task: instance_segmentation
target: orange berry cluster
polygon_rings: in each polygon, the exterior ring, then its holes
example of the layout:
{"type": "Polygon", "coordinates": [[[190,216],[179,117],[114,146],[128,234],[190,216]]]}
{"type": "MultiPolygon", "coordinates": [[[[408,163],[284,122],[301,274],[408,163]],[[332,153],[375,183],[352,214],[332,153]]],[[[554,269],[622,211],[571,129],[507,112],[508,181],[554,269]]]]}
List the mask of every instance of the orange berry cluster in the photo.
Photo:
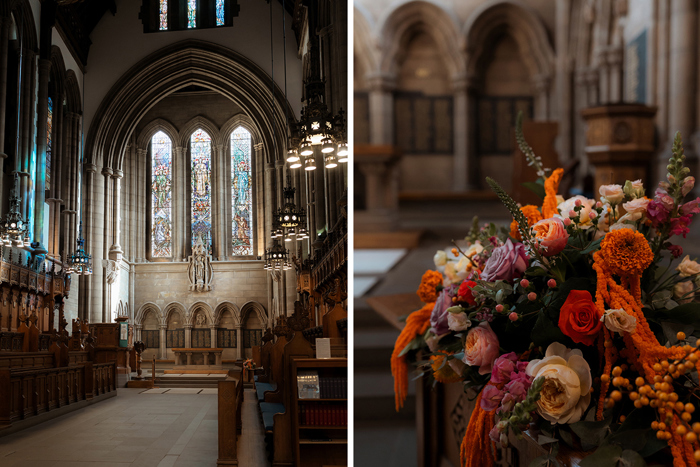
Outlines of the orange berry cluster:
{"type": "MultiPolygon", "coordinates": [[[[700,464],[700,450],[697,443],[700,435],[700,422],[691,423],[696,407],[692,402],[683,402],[679,400],[679,395],[674,389],[674,381],[697,367],[700,360],[700,340],[698,340],[695,347],[688,345],[681,347],[686,357],[674,361],[662,360],[652,364],[654,374],[653,383],[648,383],[641,375],[632,382],[621,374],[629,368],[626,364],[612,368],[612,376],[604,373],[600,378],[602,382],[612,384],[615,388],[605,400],[606,407],[611,408],[617,403],[621,401],[625,391],[636,408],[648,406],[657,410],[658,420],[651,423],[651,428],[656,431],[657,439],[669,441],[675,434],[695,448],[693,455],[696,462],[700,464]]],[[[677,334],[678,341],[683,341],[686,337],[682,331],[677,334]]],[[[619,421],[624,421],[622,416],[619,421]]]]}

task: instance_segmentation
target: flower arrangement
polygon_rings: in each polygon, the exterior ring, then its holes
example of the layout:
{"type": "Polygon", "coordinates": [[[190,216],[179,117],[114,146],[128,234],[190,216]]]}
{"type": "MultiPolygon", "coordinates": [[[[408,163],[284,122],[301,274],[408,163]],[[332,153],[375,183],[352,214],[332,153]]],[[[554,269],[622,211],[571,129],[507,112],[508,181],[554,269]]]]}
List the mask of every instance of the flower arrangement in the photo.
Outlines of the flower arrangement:
{"type": "Polygon", "coordinates": [[[250,371],[256,369],[256,365],[254,361],[250,358],[248,359],[246,359],[243,364],[243,368],[250,371]]]}
{"type": "Polygon", "coordinates": [[[540,460],[557,465],[556,453],[561,444],[593,452],[580,465],[644,465],[647,461],[680,467],[700,463],[700,416],[694,411],[700,396],[697,373],[700,369],[700,303],[694,302],[700,283],[700,264],[687,256],[674,268],[673,260],[682,257],[682,248],[672,243],[673,237],[687,235],[691,218],[700,211],[700,199],[686,200],[695,183],[685,162],[680,134],[676,135],[666,181],[661,182],[650,200],[640,180],[599,187],[599,201],[578,196],[565,200],[556,194],[564,170],[546,170],[522,137],[520,116],[515,130],[519,146],[539,176],[534,190],[543,197],[542,206],[519,206],[493,179],[486,179],[513,216],[509,229],[475,223],[464,241],[434,255],[436,269],[425,272],[417,293],[425,305],[408,316],[391,358],[397,411],[402,407],[407,393],[409,367],[414,364],[417,372],[440,383],[460,384],[479,393],[460,452],[462,466],[493,465],[495,446],[507,444],[509,431],[520,437],[525,429],[537,428],[540,444],[549,444],[550,453],[540,460]]]}

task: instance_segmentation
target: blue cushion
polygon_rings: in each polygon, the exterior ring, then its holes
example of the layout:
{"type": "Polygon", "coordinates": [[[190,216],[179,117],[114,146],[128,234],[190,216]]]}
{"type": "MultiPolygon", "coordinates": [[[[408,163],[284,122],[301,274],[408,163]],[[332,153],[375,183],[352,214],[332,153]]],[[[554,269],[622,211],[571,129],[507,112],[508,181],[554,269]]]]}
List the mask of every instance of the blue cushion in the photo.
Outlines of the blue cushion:
{"type": "Polygon", "coordinates": [[[274,420],[274,413],[272,412],[264,412],[262,413],[263,423],[265,431],[271,431],[273,430],[274,420]]]}
{"type": "Polygon", "coordinates": [[[285,413],[285,408],[284,404],[280,403],[260,402],[260,408],[261,412],[266,413],[285,413]]]}
{"type": "Polygon", "coordinates": [[[274,391],[276,388],[276,384],[266,383],[256,383],[256,390],[259,402],[260,401],[264,401],[265,396],[264,395],[265,392],[270,391],[274,391]]]}

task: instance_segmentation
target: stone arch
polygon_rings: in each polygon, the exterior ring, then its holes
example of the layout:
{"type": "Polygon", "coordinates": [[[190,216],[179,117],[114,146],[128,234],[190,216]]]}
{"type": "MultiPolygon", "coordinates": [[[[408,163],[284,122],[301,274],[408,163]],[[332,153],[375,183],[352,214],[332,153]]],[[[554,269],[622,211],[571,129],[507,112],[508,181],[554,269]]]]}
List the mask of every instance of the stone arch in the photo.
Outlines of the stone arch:
{"type": "Polygon", "coordinates": [[[214,313],[215,318],[213,322],[216,326],[220,326],[220,321],[222,316],[225,311],[229,311],[231,313],[234,320],[237,324],[241,324],[240,314],[240,310],[236,306],[236,305],[230,302],[223,302],[216,306],[214,313]]]}
{"type": "Polygon", "coordinates": [[[499,34],[505,31],[515,39],[519,46],[522,58],[533,77],[548,78],[552,76],[554,67],[555,56],[544,25],[533,9],[519,0],[491,0],[482,5],[473,12],[465,24],[462,33],[465,43],[467,55],[467,76],[477,76],[479,67],[489,51],[489,45],[495,34],[499,34]]]}
{"type": "Polygon", "coordinates": [[[205,117],[198,115],[189,121],[181,128],[180,133],[179,145],[184,148],[189,148],[190,143],[190,139],[193,133],[200,128],[207,132],[211,139],[212,150],[217,147],[225,143],[222,139],[221,133],[215,124],[213,123],[205,117]]]}
{"type": "Polygon", "coordinates": [[[374,29],[375,25],[372,23],[371,16],[362,5],[354,4],[354,11],[353,55],[356,67],[365,77],[378,71],[378,49],[374,29]]]}
{"type": "Polygon", "coordinates": [[[78,114],[82,114],[82,100],[79,86],[76,74],[73,70],[69,70],[66,72],[65,85],[65,91],[67,107],[68,111],[78,114]]]}
{"type": "Polygon", "coordinates": [[[163,131],[171,140],[172,144],[175,145],[180,141],[180,135],[177,129],[171,123],[166,120],[161,118],[157,118],[146,125],[137,138],[137,148],[140,149],[146,150],[151,141],[153,135],[159,131],[163,131]]]}
{"type": "Polygon", "coordinates": [[[152,302],[146,302],[139,308],[134,318],[134,323],[138,325],[142,324],[144,319],[148,312],[155,312],[157,320],[161,323],[163,323],[163,318],[162,313],[160,307],[156,304],[152,302]]]}
{"type": "Polygon", "coordinates": [[[263,329],[267,327],[268,321],[267,311],[265,309],[263,305],[256,301],[249,301],[242,306],[240,310],[240,319],[239,323],[243,325],[248,317],[249,313],[254,312],[257,316],[260,322],[263,327],[263,329]]]}
{"type": "Polygon", "coordinates": [[[434,40],[441,52],[446,66],[452,77],[461,76],[464,71],[464,61],[459,45],[459,22],[455,14],[448,11],[438,4],[423,0],[407,2],[388,13],[379,23],[379,42],[382,55],[380,59],[380,70],[381,75],[395,76],[404,50],[412,36],[419,31],[429,34],[434,40]]]}
{"type": "Polygon", "coordinates": [[[220,129],[220,135],[226,154],[230,144],[230,136],[233,131],[240,126],[241,126],[250,132],[253,145],[258,144],[263,141],[259,126],[249,117],[243,113],[239,113],[230,118],[220,129]]]}
{"type": "Polygon", "coordinates": [[[51,65],[51,70],[50,74],[54,81],[53,83],[55,91],[57,95],[64,95],[66,88],[66,69],[64,60],[60,48],[55,45],[51,47],[50,57],[51,65]]]}
{"type": "Polygon", "coordinates": [[[266,149],[268,163],[274,163],[276,159],[283,159],[284,153],[272,149],[285,147],[285,105],[290,116],[295,114],[285,99],[283,92],[275,84],[273,97],[269,90],[270,78],[257,64],[240,54],[223,46],[199,40],[189,39],[166,47],[149,55],[136,64],[117,81],[104,98],[97,111],[87,137],[87,164],[121,170],[127,144],[137,124],[149,109],[164,97],[177,90],[194,84],[213,90],[234,102],[259,125],[266,149]]]}
{"type": "Polygon", "coordinates": [[[214,314],[212,309],[210,305],[203,301],[198,301],[191,305],[185,319],[185,323],[192,325],[194,325],[194,316],[198,310],[203,310],[207,318],[207,324],[210,325],[214,323],[214,314]]]}
{"type": "Polygon", "coordinates": [[[167,325],[167,324],[171,314],[176,310],[181,316],[183,324],[188,323],[188,318],[187,311],[183,304],[179,302],[171,302],[165,307],[163,312],[161,325],[167,325]]]}
{"type": "Polygon", "coordinates": [[[9,8],[11,9],[15,27],[21,29],[21,31],[16,31],[17,34],[21,34],[23,46],[26,50],[31,50],[35,52],[38,50],[38,37],[35,25],[33,12],[29,0],[18,0],[13,3],[5,1],[1,2],[4,8],[9,8]]]}

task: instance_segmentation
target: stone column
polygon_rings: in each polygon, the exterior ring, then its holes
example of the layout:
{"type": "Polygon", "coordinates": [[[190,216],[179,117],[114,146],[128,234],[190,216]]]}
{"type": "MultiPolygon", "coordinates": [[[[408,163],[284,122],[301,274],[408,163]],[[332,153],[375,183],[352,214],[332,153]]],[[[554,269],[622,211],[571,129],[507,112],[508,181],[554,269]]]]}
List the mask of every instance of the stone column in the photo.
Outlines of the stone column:
{"type": "Polygon", "coordinates": [[[270,238],[272,227],[273,212],[277,208],[275,190],[275,167],[274,163],[267,163],[265,167],[265,208],[265,240],[266,244],[271,245],[272,241],[270,238]]]}
{"type": "Polygon", "coordinates": [[[210,347],[212,348],[216,348],[217,346],[217,329],[215,324],[211,324],[210,327],[211,339],[210,337],[211,343],[210,347]]]}
{"type": "Polygon", "coordinates": [[[551,79],[550,75],[544,75],[540,74],[534,78],[533,83],[536,90],[535,115],[535,120],[540,121],[548,121],[550,113],[549,104],[549,94],[551,79]]]}
{"type": "Polygon", "coordinates": [[[264,215],[256,214],[253,216],[255,227],[254,235],[255,239],[254,246],[254,255],[263,255],[267,240],[266,236],[266,219],[267,211],[265,208],[265,200],[263,195],[265,186],[264,167],[264,146],[261,142],[253,146],[254,150],[253,162],[255,182],[253,193],[254,205],[254,212],[261,213],[264,215]]]}
{"type": "Polygon", "coordinates": [[[585,124],[581,116],[581,111],[589,106],[590,97],[589,94],[589,71],[586,69],[578,69],[575,75],[575,94],[574,111],[575,115],[574,120],[574,132],[573,156],[582,162],[578,173],[587,173],[587,158],[584,151],[585,145],[585,124]]]}
{"type": "Polygon", "coordinates": [[[48,106],[48,83],[51,63],[49,59],[41,58],[39,61],[39,78],[37,116],[37,151],[36,168],[35,191],[34,232],[32,246],[36,254],[44,254],[48,253],[44,236],[45,210],[45,194],[46,158],[47,140],[46,136],[47,130],[48,106]]]}
{"type": "MultiPolygon", "coordinates": [[[[146,250],[150,241],[150,234],[147,230],[146,216],[151,216],[147,211],[146,202],[147,191],[146,189],[147,183],[144,179],[145,175],[145,161],[147,157],[147,149],[136,149],[136,155],[137,159],[135,166],[138,168],[135,176],[136,181],[134,186],[132,187],[132,191],[136,191],[137,195],[136,216],[137,216],[136,225],[137,232],[135,241],[136,261],[140,263],[145,262],[147,257],[146,250]]],[[[173,259],[175,259],[176,251],[177,250],[173,249],[173,259]]],[[[177,202],[175,196],[173,196],[173,205],[177,202]]]]}
{"type": "MultiPolygon", "coordinates": [[[[11,18],[4,16],[0,18],[0,174],[3,174],[4,160],[7,156],[6,152],[5,143],[6,109],[7,86],[8,82],[7,78],[9,49],[9,32],[12,26],[11,18]]],[[[3,206],[3,200],[5,196],[3,186],[3,177],[0,175],[0,206],[3,206]]]]}
{"type": "Polygon", "coordinates": [[[192,344],[191,343],[191,337],[192,325],[190,324],[184,324],[185,348],[190,348],[192,344]]]}
{"type": "Polygon", "coordinates": [[[609,98],[608,102],[615,103],[622,102],[623,60],[623,48],[621,44],[616,46],[612,46],[607,50],[606,57],[609,73],[609,98]]]}
{"type": "Polygon", "coordinates": [[[573,158],[571,135],[572,121],[571,96],[572,90],[572,76],[570,60],[568,51],[569,47],[569,38],[571,23],[571,0],[556,0],[555,42],[556,60],[555,88],[557,97],[553,103],[553,113],[559,121],[559,131],[556,143],[557,152],[564,160],[573,158]]]}
{"type": "MultiPolygon", "coordinates": [[[[36,139],[32,138],[33,134],[33,124],[35,116],[36,95],[35,91],[36,87],[36,55],[33,51],[25,50],[22,65],[22,76],[21,119],[20,123],[21,129],[17,163],[17,169],[20,174],[20,189],[22,200],[22,213],[23,217],[33,224],[34,220],[29,203],[30,175],[29,171],[32,157],[34,152],[34,146],[36,139]]],[[[34,232],[27,232],[30,237],[34,232]]]]}
{"type": "Polygon", "coordinates": [[[585,70],[586,74],[585,77],[587,85],[587,103],[586,107],[596,106],[604,102],[601,96],[601,92],[600,90],[602,87],[601,81],[598,70],[595,68],[589,68],[585,70]]]}
{"type": "Polygon", "coordinates": [[[663,153],[664,160],[670,155],[674,132],[679,131],[684,138],[685,155],[689,159],[695,159],[697,152],[691,143],[690,136],[695,128],[695,99],[690,98],[696,91],[697,41],[697,6],[695,0],[671,0],[669,67],[670,82],[668,87],[669,97],[669,126],[671,130],[663,153]]]}
{"type": "Polygon", "coordinates": [[[104,275],[101,261],[104,257],[102,247],[104,240],[104,207],[101,201],[102,187],[97,178],[97,167],[93,164],[85,164],[86,177],[83,189],[85,190],[85,202],[81,209],[85,222],[82,234],[86,237],[85,251],[93,255],[93,274],[88,276],[82,276],[87,282],[84,287],[81,282],[81,290],[85,290],[86,298],[85,305],[89,307],[90,313],[90,322],[95,323],[103,322],[103,304],[102,300],[105,287],[103,280],[104,275]]]}
{"type": "Polygon", "coordinates": [[[121,223],[121,180],[123,177],[123,171],[117,169],[110,175],[112,184],[112,190],[110,194],[112,195],[111,221],[112,237],[113,241],[109,251],[109,259],[116,261],[121,261],[123,253],[120,243],[121,223]]]}
{"type": "Polygon", "coordinates": [[[396,86],[396,76],[387,74],[376,74],[368,76],[368,81],[370,86],[369,101],[370,139],[370,144],[394,144],[394,101],[393,92],[396,86]]]}
{"type": "Polygon", "coordinates": [[[452,81],[453,97],[453,149],[454,153],[453,166],[453,175],[452,190],[456,192],[467,191],[470,187],[468,175],[470,158],[469,150],[468,105],[468,81],[465,75],[459,75],[454,77],[452,81]]]}
{"type": "MultiPolygon", "coordinates": [[[[325,189],[325,170],[322,165],[313,172],[314,184],[314,188],[315,224],[315,229],[316,235],[313,236],[314,240],[315,248],[320,248],[320,245],[318,235],[319,232],[327,232],[328,228],[325,189]]],[[[314,146],[314,152],[317,161],[322,160],[323,155],[320,150],[320,146],[314,146]]]]}
{"type": "Polygon", "coordinates": [[[142,333],[143,325],[141,324],[135,324],[134,327],[134,331],[135,335],[134,338],[134,342],[143,340],[142,339],[142,333]]]}
{"type": "MultiPolygon", "coordinates": [[[[186,195],[188,193],[187,176],[187,148],[177,146],[174,150],[175,159],[173,165],[173,204],[171,214],[173,217],[173,229],[172,233],[173,243],[173,261],[184,261],[187,256],[188,249],[187,240],[188,236],[187,227],[189,224],[186,213],[187,213],[190,200],[186,195]]],[[[150,217],[150,212],[146,214],[150,217]]],[[[150,184],[150,179],[147,184],[150,184]]]]}
{"type": "Polygon", "coordinates": [[[235,324],[237,339],[237,354],[236,359],[241,360],[245,358],[245,351],[242,333],[242,325],[238,324],[236,326],[235,324]]]}
{"type": "Polygon", "coordinates": [[[165,324],[161,324],[159,325],[160,333],[160,358],[162,359],[166,359],[167,357],[166,339],[166,335],[167,325],[165,324]]]}

